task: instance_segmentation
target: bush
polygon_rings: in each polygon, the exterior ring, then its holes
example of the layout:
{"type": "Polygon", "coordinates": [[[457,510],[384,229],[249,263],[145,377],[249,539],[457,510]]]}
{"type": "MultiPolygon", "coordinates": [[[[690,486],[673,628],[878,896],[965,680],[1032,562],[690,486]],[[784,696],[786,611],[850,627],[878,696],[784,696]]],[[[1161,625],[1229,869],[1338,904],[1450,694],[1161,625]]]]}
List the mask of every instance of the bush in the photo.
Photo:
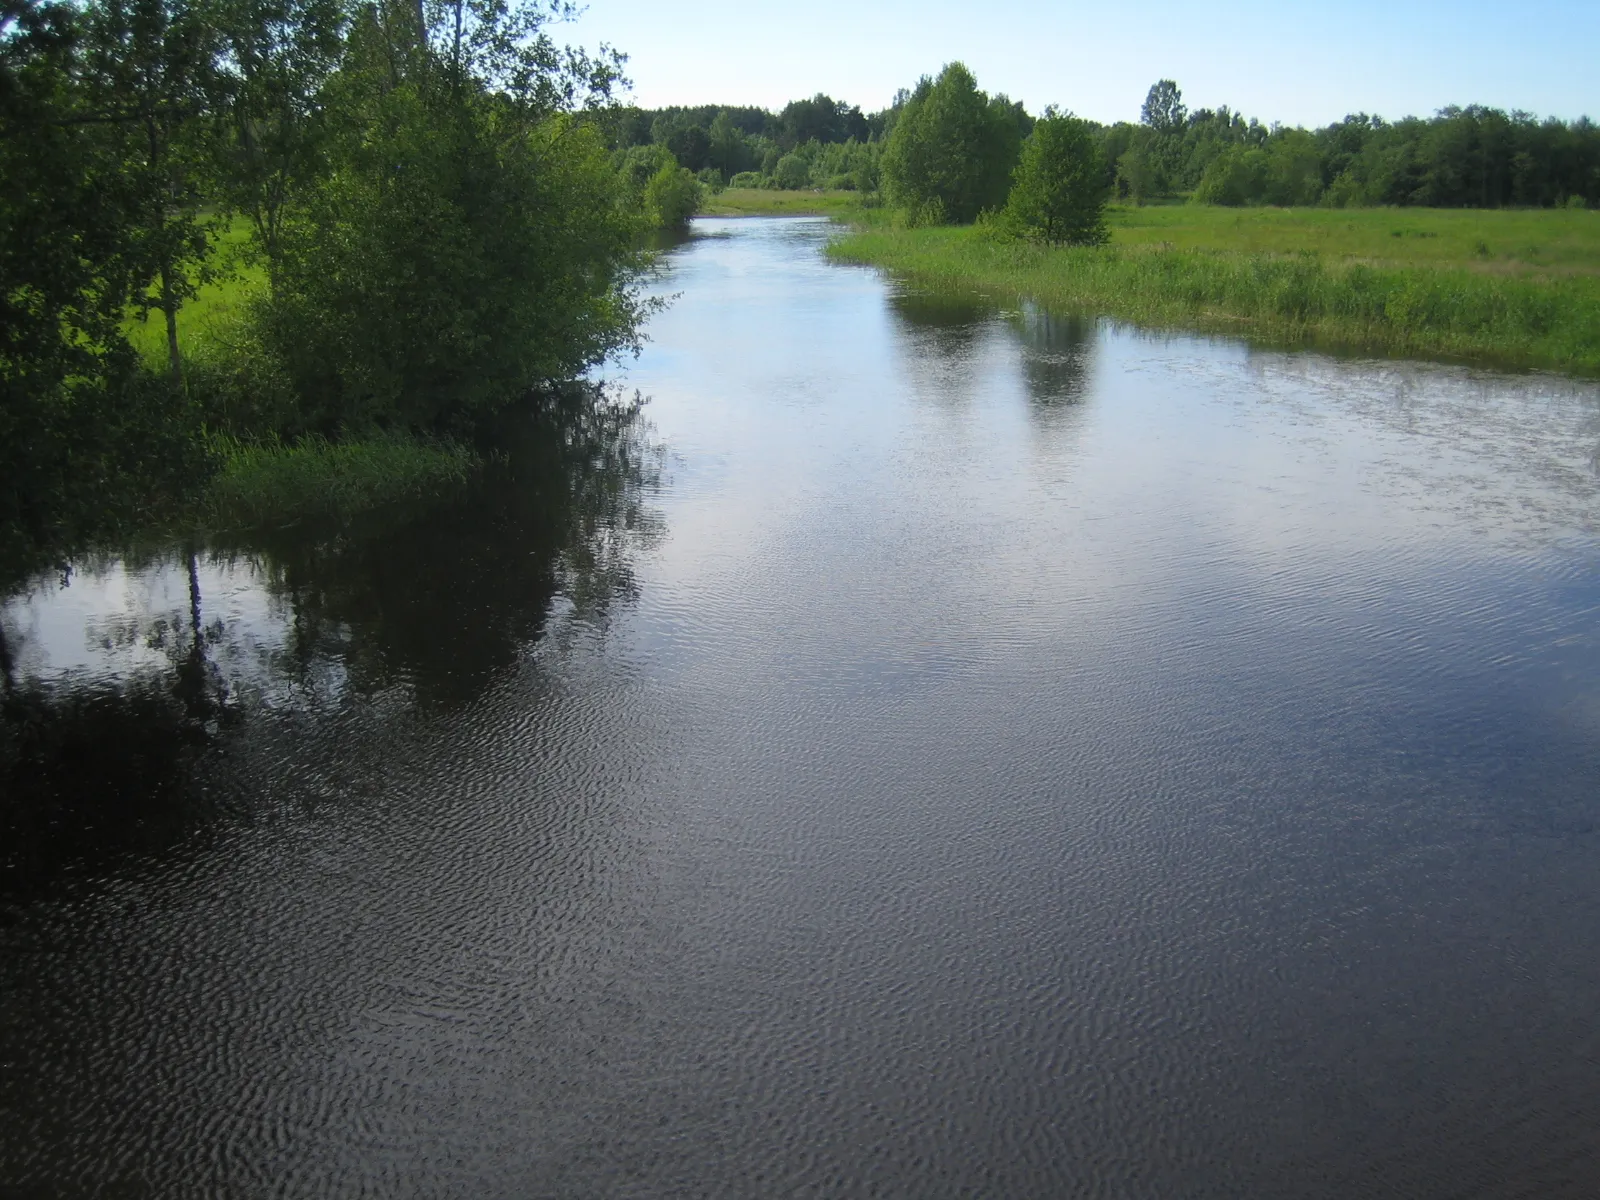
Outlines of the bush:
{"type": "Polygon", "coordinates": [[[645,199],[646,212],[657,227],[667,229],[685,227],[704,201],[701,184],[692,173],[674,163],[662,166],[647,184],[645,199]]]}
{"type": "Polygon", "coordinates": [[[810,183],[809,165],[803,158],[796,154],[791,153],[782,157],[778,162],[772,177],[773,186],[786,190],[799,190],[808,187],[810,183]]]}
{"type": "Polygon", "coordinates": [[[759,171],[745,171],[734,174],[727,185],[736,188],[759,188],[763,186],[765,181],[759,171]]]}

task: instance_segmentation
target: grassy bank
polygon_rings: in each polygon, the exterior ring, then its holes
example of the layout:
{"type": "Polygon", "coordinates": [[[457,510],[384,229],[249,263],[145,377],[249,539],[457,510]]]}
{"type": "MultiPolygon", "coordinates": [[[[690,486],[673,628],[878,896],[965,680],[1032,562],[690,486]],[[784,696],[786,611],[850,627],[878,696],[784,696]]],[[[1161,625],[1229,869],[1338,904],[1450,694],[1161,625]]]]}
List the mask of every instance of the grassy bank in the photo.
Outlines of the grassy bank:
{"type": "Polygon", "coordinates": [[[1600,374],[1600,274],[1586,267],[1591,236],[1600,244],[1600,218],[1590,213],[1476,213],[1456,224],[1451,214],[1391,210],[1280,215],[1271,211],[1172,208],[1113,212],[1113,242],[1105,248],[1052,248],[995,240],[981,228],[894,229],[882,220],[859,226],[829,247],[835,259],[881,266],[929,286],[976,290],[1001,298],[1027,297],[1059,310],[1100,313],[1147,325],[1206,329],[1281,343],[1305,343],[1402,355],[1451,357],[1590,375],[1600,374]],[[1485,227],[1524,232],[1533,227],[1549,233],[1539,252],[1561,260],[1541,266],[1521,258],[1514,269],[1490,269],[1459,250],[1481,240],[1485,227]],[[1393,237],[1388,228],[1413,229],[1435,236],[1393,237]],[[1402,244],[1387,256],[1369,253],[1374,245],[1402,244]],[[1442,243],[1414,253],[1408,243],[1442,243]]]}
{"type": "Polygon", "coordinates": [[[698,216],[785,216],[818,215],[842,217],[861,211],[861,193],[847,190],[821,191],[787,191],[752,188],[727,188],[715,194],[708,194],[698,216]]]}
{"type": "Polygon", "coordinates": [[[276,441],[247,442],[223,437],[216,442],[221,463],[194,512],[185,520],[214,530],[281,525],[306,518],[341,517],[399,501],[449,493],[464,484],[480,462],[466,447],[403,438],[381,438],[335,443],[314,437],[289,444],[276,441]]]}

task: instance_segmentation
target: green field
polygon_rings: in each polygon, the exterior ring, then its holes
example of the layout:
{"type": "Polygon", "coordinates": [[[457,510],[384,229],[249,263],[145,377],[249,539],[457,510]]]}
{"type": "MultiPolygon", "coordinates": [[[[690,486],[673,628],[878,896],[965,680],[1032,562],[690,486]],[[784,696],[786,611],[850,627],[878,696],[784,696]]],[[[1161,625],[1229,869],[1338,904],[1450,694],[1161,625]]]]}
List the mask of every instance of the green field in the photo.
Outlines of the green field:
{"type": "Polygon", "coordinates": [[[1600,376],[1600,213],[1584,211],[1290,210],[1167,206],[1110,210],[1111,244],[1100,248],[1051,248],[999,239],[983,227],[899,229],[877,213],[862,213],[828,251],[835,259],[881,266],[924,285],[981,292],[1007,302],[1023,296],[1058,310],[1107,315],[1151,326],[1198,328],[1272,342],[1411,356],[1440,357],[1600,376]]]}
{"type": "Polygon", "coordinates": [[[811,215],[844,216],[861,211],[861,194],[855,191],[841,190],[784,191],[754,188],[728,188],[714,194],[708,194],[698,214],[704,216],[790,216],[811,215]]]}
{"type": "Polygon", "coordinates": [[[1344,209],[1241,209],[1194,205],[1109,208],[1108,219],[1116,246],[1164,246],[1181,250],[1221,250],[1250,253],[1314,252],[1324,257],[1383,265],[1458,266],[1483,272],[1545,275],[1600,274],[1600,210],[1344,209]]]}

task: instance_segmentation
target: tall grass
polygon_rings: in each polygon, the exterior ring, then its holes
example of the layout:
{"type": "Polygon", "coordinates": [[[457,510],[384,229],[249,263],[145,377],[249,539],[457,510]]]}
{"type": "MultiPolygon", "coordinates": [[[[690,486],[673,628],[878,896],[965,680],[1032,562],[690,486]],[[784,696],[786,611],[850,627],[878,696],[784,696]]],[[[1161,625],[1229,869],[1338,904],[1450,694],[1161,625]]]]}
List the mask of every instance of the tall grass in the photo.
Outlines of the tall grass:
{"type": "Polygon", "coordinates": [[[214,440],[221,464],[206,492],[197,515],[199,522],[217,529],[281,525],[305,518],[348,515],[400,500],[445,494],[463,485],[480,463],[475,454],[462,445],[393,437],[334,443],[313,435],[290,444],[274,439],[247,440],[221,436],[214,440]]]}
{"type": "Polygon", "coordinates": [[[1222,330],[1279,342],[1305,342],[1407,355],[1458,357],[1600,375],[1600,278],[1584,275],[1537,278],[1486,273],[1462,267],[1388,266],[1325,258],[1314,253],[1274,254],[1117,245],[1100,248],[1052,248],[998,240],[981,228],[895,229],[859,228],[828,248],[834,259],[883,266],[925,284],[1031,298],[1049,307],[1105,314],[1145,324],[1222,330]]]}
{"type": "Polygon", "coordinates": [[[1112,206],[1107,213],[1114,246],[1150,245],[1183,250],[1223,250],[1250,253],[1290,253],[1311,249],[1326,258],[1358,259],[1376,265],[1459,266],[1482,272],[1542,275],[1600,274],[1600,211],[1584,210],[1373,208],[1358,209],[1276,208],[1233,208],[1191,204],[1176,206],[1112,206]]]}

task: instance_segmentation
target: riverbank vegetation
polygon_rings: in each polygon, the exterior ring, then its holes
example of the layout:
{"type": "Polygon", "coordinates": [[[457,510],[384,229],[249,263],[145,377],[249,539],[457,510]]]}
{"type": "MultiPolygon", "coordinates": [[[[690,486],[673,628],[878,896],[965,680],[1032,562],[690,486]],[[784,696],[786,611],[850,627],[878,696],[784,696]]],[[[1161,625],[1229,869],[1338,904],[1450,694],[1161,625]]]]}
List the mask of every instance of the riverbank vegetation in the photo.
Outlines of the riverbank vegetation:
{"type": "Polygon", "coordinates": [[[0,556],[9,572],[119,532],[173,521],[278,517],[343,496],[354,503],[454,478],[467,461],[457,449],[495,412],[632,347],[649,306],[638,287],[649,227],[684,223],[700,203],[700,183],[666,151],[620,152],[611,134],[621,59],[558,47],[547,33],[562,4],[319,0],[19,0],[0,13],[0,556]]]}
{"type": "Polygon", "coordinates": [[[859,211],[871,198],[852,190],[826,190],[784,191],[756,188],[734,188],[730,187],[707,192],[699,211],[702,216],[826,216],[846,218],[859,211]]]}
{"type": "Polygon", "coordinates": [[[1001,97],[989,98],[956,62],[906,95],[889,127],[881,162],[886,215],[863,210],[854,232],[830,247],[837,259],[880,265],[936,287],[960,287],[1151,324],[1213,328],[1281,342],[1310,342],[1391,353],[1455,356],[1589,374],[1600,370],[1600,220],[1575,188],[1600,179],[1600,143],[1589,123],[1502,121],[1485,110],[1452,110],[1401,131],[1365,118],[1338,127],[1354,134],[1341,166],[1317,155],[1317,138],[1303,131],[1263,131],[1209,114],[1187,118],[1177,86],[1165,80],[1150,90],[1137,136],[1119,151],[1117,133],[1050,109],[1037,121],[1001,97]],[[1477,191],[1418,183],[1396,191],[1396,163],[1434,163],[1491,128],[1505,135],[1496,145],[1525,145],[1515,163],[1476,151],[1477,191]],[[1167,184],[1189,171],[1196,185],[1189,204],[1146,207],[1136,201],[1159,188],[1128,185],[1130,156],[1159,150],[1167,184]],[[1210,186],[1233,159],[1224,141],[1237,135],[1267,186],[1223,194],[1210,186]],[[1548,209],[1454,211],[1409,207],[1419,202],[1502,204],[1515,197],[1549,203],[1548,209]],[[1319,208],[1241,209],[1236,204],[1264,198],[1319,208]],[[1104,204],[1121,190],[1130,199],[1106,220],[1104,204]],[[1338,207],[1374,199],[1397,205],[1380,210],[1338,207]]]}
{"type": "MultiPolygon", "coordinates": [[[[1023,296],[1056,310],[1104,314],[1148,325],[1197,328],[1288,344],[1313,344],[1394,354],[1456,357],[1584,374],[1600,374],[1600,274],[1489,270],[1472,260],[1453,262],[1367,259],[1361,255],[1232,248],[1219,222],[1193,230],[1186,246],[1140,239],[1151,227],[1132,223],[1128,211],[1111,210],[1109,246],[1058,247],[999,236],[986,226],[897,228],[889,220],[858,228],[829,247],[835,259],[882,266],[926,286],[982,292],[1007,302],[1023,296]]],[[[1416,227],[1426,227],[1432,212],[1406,214],[1416,227]]]]}

